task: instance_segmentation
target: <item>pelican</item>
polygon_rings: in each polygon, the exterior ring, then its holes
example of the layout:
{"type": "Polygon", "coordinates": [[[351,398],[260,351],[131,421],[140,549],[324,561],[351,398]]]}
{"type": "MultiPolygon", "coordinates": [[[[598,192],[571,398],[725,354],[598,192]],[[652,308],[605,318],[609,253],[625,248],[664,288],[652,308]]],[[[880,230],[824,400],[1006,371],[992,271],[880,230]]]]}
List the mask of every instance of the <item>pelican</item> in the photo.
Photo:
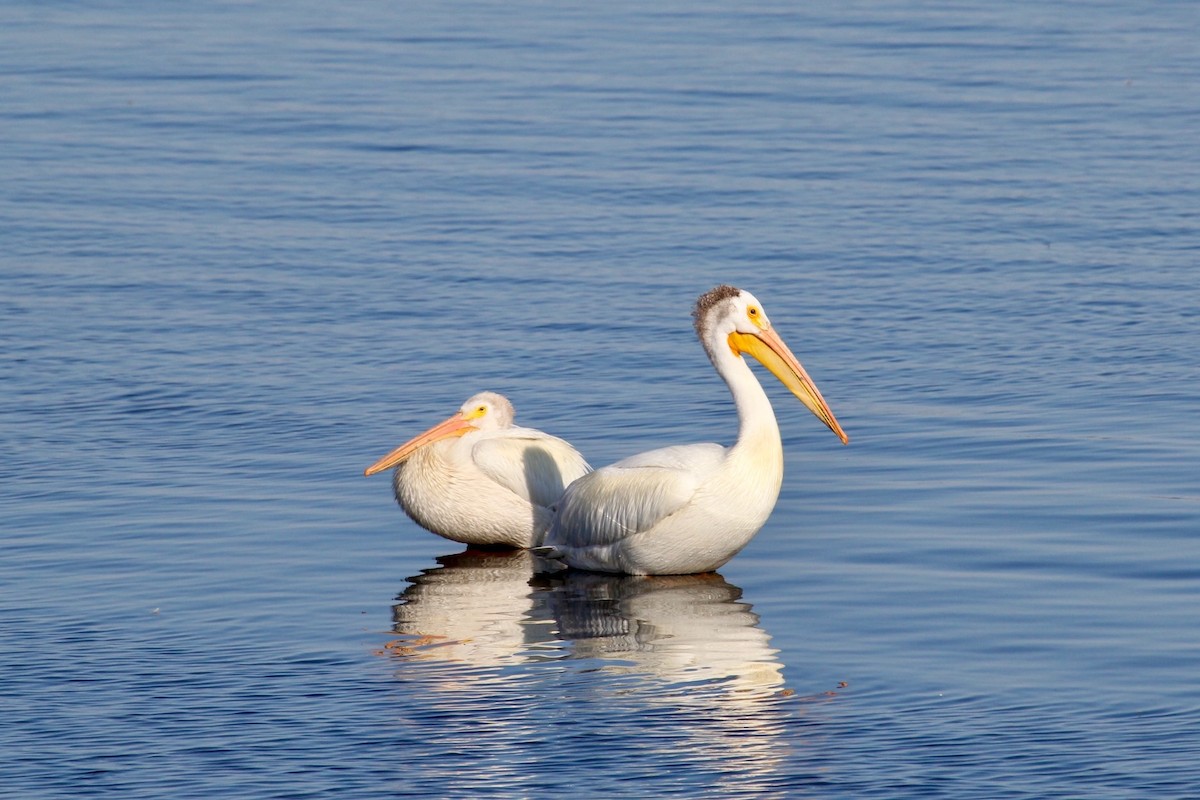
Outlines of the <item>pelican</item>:
{"type": "Polygon", "coordinates": [[[638,454],[585,475],[569,485],[559,503],[539,554],[555,558],[572,567],[603,572],[635,574],[685,574],[715,571],[743,548],[766,521],[777,500],[783,473],[783,453],[779,429],[770,401],[742,355],[749,354],[765,366],[846,444],[848,438],[810,377],[774,329],[758,300],[749,292],[722,284],[698,298],[693,314],[696,332],[714,367],[731,391],[739,417],[739,436],[732,448],[710,443],[668,447],[638,454]]]}
{"type": "Polygon", "coordinates": [[[592,470],[584,459],[568,442],[538,430],[514,426],[514,409],[508,398],[493,392],[482,392],[469,398],[455,414],[387,454],[365,470],[367,476],[395,466],[393,485],[397,501],[414,522],[442,537],[467,544],[527,547],[539,543],[552,517],[548,506],[559,498],[567,484],[592,470]]]}

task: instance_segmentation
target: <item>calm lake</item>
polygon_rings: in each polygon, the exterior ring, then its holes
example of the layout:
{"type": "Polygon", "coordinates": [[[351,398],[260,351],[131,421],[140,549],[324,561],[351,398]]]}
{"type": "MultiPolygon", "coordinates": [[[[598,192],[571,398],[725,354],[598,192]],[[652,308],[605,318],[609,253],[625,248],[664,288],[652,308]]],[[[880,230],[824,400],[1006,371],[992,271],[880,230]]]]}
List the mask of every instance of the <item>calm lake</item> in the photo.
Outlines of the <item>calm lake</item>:
{"type": "Polygon", "coordinates": [[[0,795],[17,798],[615,797],[1180,798],[1200,796],[1200,94],[1200,6],[1189,3],[599,3],[7,3],[0,11],[0,512],[0,795]],[[567,438],[596,466],[660,445],[734,439],[736,412],[690,328],[694,298],[719,282],[754,291],[851,436],[846,448],[763,369],[784,437],[787,474],[773,517],[720,574],[650,578],[534,573],[527,553],[468,552],[417,527],[396,507],[387,476],[362,477],[366,465],[487,388],[511,397],[521,423],[567,438]]]}

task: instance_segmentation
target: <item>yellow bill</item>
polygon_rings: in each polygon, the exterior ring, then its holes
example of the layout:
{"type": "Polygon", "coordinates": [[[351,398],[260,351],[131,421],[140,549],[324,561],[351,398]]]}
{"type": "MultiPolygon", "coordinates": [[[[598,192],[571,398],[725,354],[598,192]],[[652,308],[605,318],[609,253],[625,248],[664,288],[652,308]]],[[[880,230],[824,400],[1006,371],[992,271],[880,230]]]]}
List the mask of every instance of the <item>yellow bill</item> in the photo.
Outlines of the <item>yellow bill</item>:
{"type": "Polygon", "coordinates": [[[461,436],[474,429],[462,412],[457,412],[453,416],[406,442],[380,459],[365,470],[363,475],[368,476],[401,464],[417,450],[424,446],[449,437],[461,436]]]}
{"type": "Polygon", "coordinates": [[[748,353],[770,370],[806,407],[835,433],[844,444],[848,443],[848,437],[834,416],[815,384],[781,338],[770,327],[751,334],[735,331],[729,335],[729,346],[738,354],[748,353]]]}

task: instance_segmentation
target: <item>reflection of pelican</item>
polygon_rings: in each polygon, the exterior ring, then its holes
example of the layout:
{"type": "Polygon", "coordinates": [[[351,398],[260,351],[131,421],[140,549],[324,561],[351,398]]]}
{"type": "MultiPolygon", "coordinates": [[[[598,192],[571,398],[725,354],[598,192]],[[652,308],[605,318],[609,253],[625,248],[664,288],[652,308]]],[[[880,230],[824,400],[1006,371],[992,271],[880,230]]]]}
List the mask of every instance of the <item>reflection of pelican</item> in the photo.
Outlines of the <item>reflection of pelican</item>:
{"type": "Polygon", "coordinates": [[[807,748],[794,748],[797,725],[810,725],[801,706],[787,698],[777,653],[740,590],[716,574],[668,577],[627,577],[568,571],[532,579],[531,552],[467,553],[437,559],[441,564],[412,579],[394,610],[396,641],[385,650],[394,658],[394,680],[402,687],[396,711],[432,756],[421,762],[441,765],[421,787],[434,796],[480,796],[490,793],[539,796],[573,788],[552,775],[555,764],[578,761],[588,774],[618,775],[616,786],[649,786],[651,795],[666,779],[674,795],[693,787],[700,796],[776,797],[806,758],[807,748]],[[685,775],[670,765],[697,765],[699,774],[685,775]]]}
{"type": "Polygon", "coordinates": [[[781,665],[750,605],[741,601],[742,590],[715,573],[677,576],[620,576],[570,571],[562,574],[549,599],[562,638],[570,643],[573,658],[599,659],[610,662],[605,670],[649,674],[672,682],[730,680],[734,689],[768,689],[782,685],[781,665]]]}
{"type": "Polygon", "coordinates": [[[763,364],[844,442],[848,439],[811,379],[772,327],[760,303],[750,293],[728,286],[719,286],[698,298],[694,313],[696,332],[712,363],[732,392],[740,422],[738,441],[729,449],[713,443],[668,447],[636,455],[595,471],[571,484],[558,504],[554,520],[545,538],[545,554],[578,568],[630,574],[671,574],[712,572],[734,556],[764,524],[776,501],[782,483],[783,455],[779,429],[769,400],[742,355],[750,354],[763,364]]]}
{"type": "Polygon", "coordinates": [[[413,793],[434,796],[536,796],[580,793],[571,781],[576,773],[595,778],[597,794],[747,797],[791,796],[823,780],[835,760],[819,735],[825,715],[783,688],[781,661],[751,607],[720,575],[632,577],[570,571],[535,575],[529,551],[467,552],[437,559],[441,564],[410,580],[393,611],[398,640],[387,647],[397,692],[376,694],[371,701],[391,703],[402,724],[401,741],[413,741],[423,757],[414,763],[410,783],[413,793]],[[567,778],[554,772],[564,762],[579,767],[567,778]]]}
{"type": "Polygon", "coordinates": [[[741,599],[741,590],[714,573],[691,576],[634,577],[569,571],[540,576],[530,585],[538,558],[528,551],[468,551],[438,558],[440,566],[422,571],[402,593],[393,609],[394,632],[404,637],[390,647],[395,654],[431,661],[486,667],[596,659],[603,660],[605,671],[647,675],[670,682],[729,680],[732,688],[767,690],[782,684],[781,667],[756,614],[741,599]]]}
{"type": "Polygon", "coordinates": [[[365,470],[366,476],[395,466],[394,490],[398,503],[415,522],[440,536],[467,544],[529,547],[540,539],[551,519],[548,507],[560,497],[565,486],[591,469],[581,455],[569,443],[538,430],[514,426],[514,408],[506,398],[491,391],[474,395],[450,418],[403,444],[365,470]]]}
{"type": "Polygon", "coordinates": [[[527,551],[468,551],[438,558],[439,567],[423,570],[402,593],[393,609],[394,632],[411,638],[396,643],[407,652],[422,657],[482,666],[497,666],[524,661],[526,646],[552,637],[549,625],[536,623],[548,617],[542,598],[537,598],[530,584],[535,557],[527,551]]]}

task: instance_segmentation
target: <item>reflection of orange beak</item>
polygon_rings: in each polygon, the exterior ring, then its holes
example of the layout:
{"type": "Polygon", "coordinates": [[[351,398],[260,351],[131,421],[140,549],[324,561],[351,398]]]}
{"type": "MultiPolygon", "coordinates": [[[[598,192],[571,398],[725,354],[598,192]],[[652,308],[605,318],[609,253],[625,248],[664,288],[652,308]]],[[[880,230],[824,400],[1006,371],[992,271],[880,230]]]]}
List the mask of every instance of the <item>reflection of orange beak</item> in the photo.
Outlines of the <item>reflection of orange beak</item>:
{"type": "Polygon", "coordinates": [[[420,448],[446,438],[461,436],[475,429],[460,411],[449,418],[406,442],[380,459],[365,470],[364,475],[369,476],[400,464],[420,448]]]}
{"type": "Polygon", "coordinates": [[[812,380],[784,342],[770,327],[751,334],[734,331],[729,337],[730,347],[738,354],[749,353],[772,372],[798,399],[836,434],[844,445],[848,442],[848,438],[812,380]]]}

